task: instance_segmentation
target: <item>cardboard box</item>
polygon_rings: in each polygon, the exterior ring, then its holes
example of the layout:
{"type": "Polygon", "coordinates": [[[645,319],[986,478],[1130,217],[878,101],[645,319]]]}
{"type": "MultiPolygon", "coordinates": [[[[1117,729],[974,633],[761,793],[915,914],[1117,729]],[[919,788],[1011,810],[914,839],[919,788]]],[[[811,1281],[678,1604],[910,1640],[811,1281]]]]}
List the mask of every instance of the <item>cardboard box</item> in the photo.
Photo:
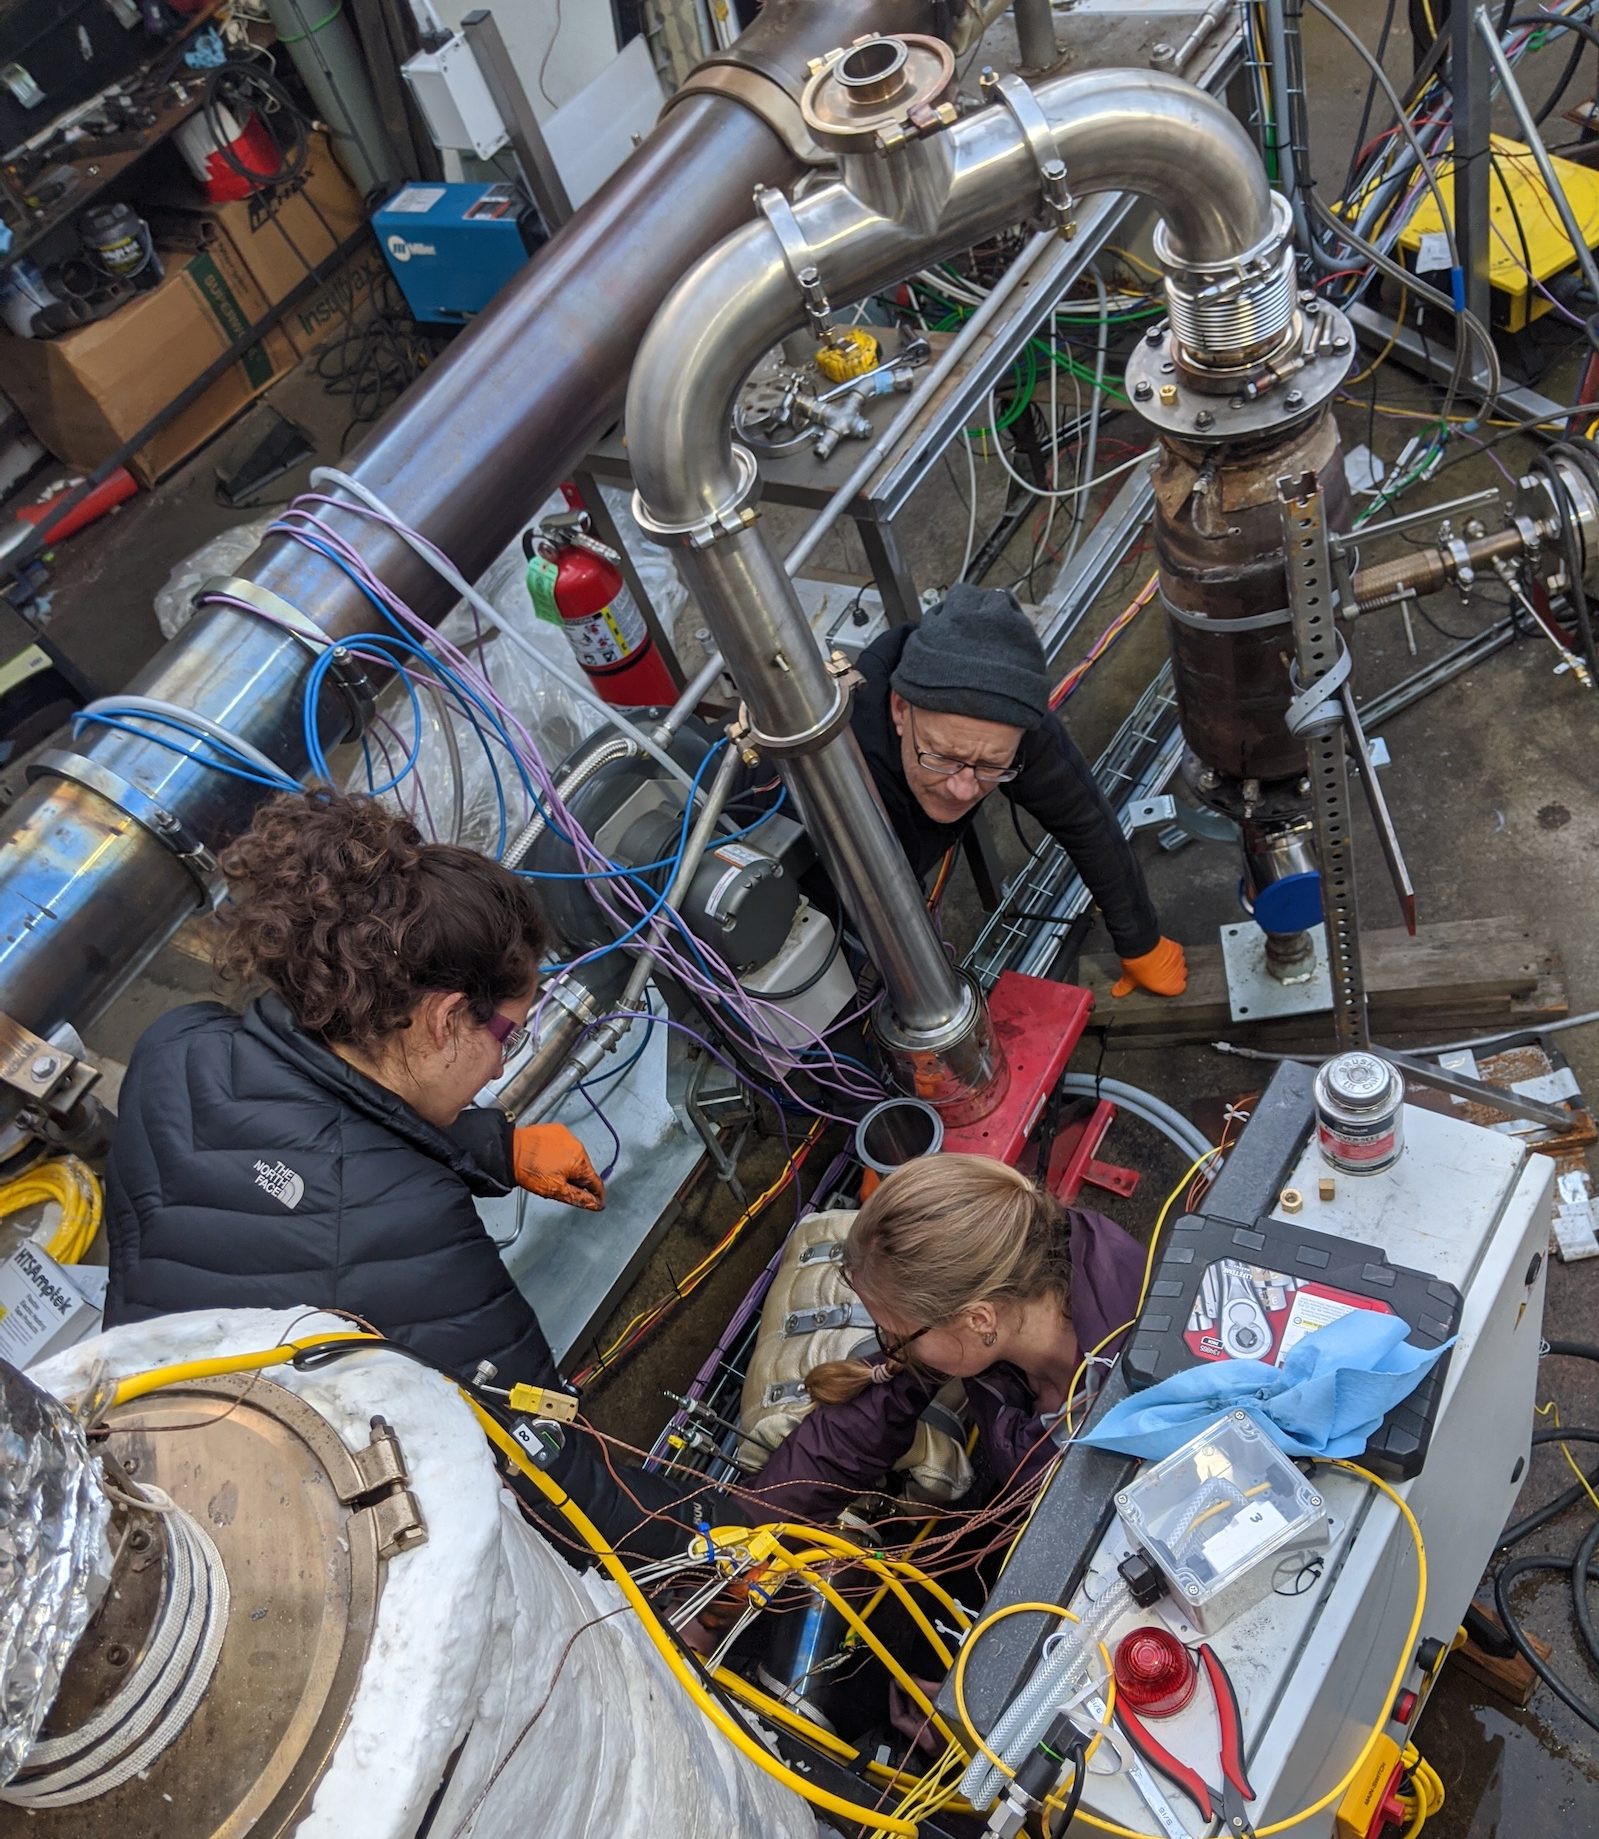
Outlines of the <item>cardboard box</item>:
{"type": "Polygon", "coordinates": [[[66,1270],[35,1244],[24,1242],[0,1263],[0,1357],[23,1370],[97,1331],[101,1317],[100,1307],[85,1298],[66,1270]]]}
{"type": "Polygon", "coordinates": [[[281,324],[301,356],[306,357],[346,331],[349,315],[359,320],[370,310],[375,290],[380,289],[389,278],[388,265],[374,241],[360,247],[332,277],[325,286],[289,310],[281,324]]]}
{"type": "MultiPolygon", "coordinates": [[[[0,385],[26,416],[36,436],[59,460],[87,470],[104,460],[203,373],[230,345],[268,310],[263,296],[225,239],[191,256],[166,251],[167,278],[105,318],[54,339],[24,339],[0,333],[0,385]]],[[[129,461],[129,469],[147,487],[185,461],[298,361],[292,342],[279,328],[271,330],[129,461]]]]}
{"type": "Polygon", "coordinates": [[[270,306],[282,301],[367,221],[362,199],[336,162],[325,133],[311,134],[306,165],[295,182],[222,205],[205,202],[194,188],[170,185],[143,202],[159,236],[166,231],[184,243],[198,242],[197,228],[204,225],[230,244],[236,258],[270,306]]]}

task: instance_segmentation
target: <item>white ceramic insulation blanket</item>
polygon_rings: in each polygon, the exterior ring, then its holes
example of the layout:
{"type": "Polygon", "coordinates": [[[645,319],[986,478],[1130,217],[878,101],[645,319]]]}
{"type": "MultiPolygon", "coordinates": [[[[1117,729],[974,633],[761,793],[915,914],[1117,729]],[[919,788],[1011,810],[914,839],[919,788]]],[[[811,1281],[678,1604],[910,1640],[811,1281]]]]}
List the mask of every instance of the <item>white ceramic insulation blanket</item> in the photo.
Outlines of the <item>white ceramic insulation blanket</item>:
{"type": "MultiPolygon", "coordinates": [[[[524,1839],[533,1830],[545,1839],[724,1839],[730,1834],[811,1839],[818,1829],[807,1807],[734,1750],[688,1701],[613,1584],[595,1573],[576,1574],[524,1521],[500,1484],[486,1443],[461,1398],[447,1382],[404,1357],[358,1354],[315,1375],[277,1366],[267,1375],[313,1404],[353,1448],[367,1443],[371,1416],[381,1413],[397,1431],[428,1530],[428,1543],[388,1563],[369,1657],[338,1748],[296,1839],[410,1839],[457,1748],[462,1752],[429,1830],[433,1839],[524,1839]],[[551,1694],[550,1678],[574,1630],[621,1607],[577,1637],[551,1694]],[[549,1702],[529,1734],[504,1761],[526,1720],[549,1694],[549,1702]]],[[[198,1312],[126,1326],[80,1344],[34,1369],[38,1381],[63,1398],[82,1388],[100,1361],[117,1378],[167,1364],[262,1348],[349,1324],[314,1311],[198,1312]]]]}

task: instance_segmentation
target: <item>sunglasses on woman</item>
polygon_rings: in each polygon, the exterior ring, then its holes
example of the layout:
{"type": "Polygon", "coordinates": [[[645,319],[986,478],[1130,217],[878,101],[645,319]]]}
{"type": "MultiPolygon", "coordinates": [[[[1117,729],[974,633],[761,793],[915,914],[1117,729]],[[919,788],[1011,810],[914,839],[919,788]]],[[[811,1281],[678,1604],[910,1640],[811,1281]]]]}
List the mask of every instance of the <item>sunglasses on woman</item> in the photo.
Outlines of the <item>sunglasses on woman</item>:
{"type": "Polygon", "coordinates": [[[499,1044],[503,1062],[507,1062],[520,1052],[530,1039],[530,1029],[525,1025],[516,1023],[495,1010],[482,1025],[499,1044]]]}

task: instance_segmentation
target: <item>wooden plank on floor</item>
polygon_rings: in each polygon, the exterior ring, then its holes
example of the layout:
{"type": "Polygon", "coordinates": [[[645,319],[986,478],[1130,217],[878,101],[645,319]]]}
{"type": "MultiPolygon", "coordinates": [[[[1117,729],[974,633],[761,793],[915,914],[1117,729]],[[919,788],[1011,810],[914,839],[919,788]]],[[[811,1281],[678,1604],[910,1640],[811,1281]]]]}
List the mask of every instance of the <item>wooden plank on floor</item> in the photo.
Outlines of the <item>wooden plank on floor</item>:
{"type": "MultiPolygon", "coordinates": [[[[1362,952],[1374,1035],[1386,1040],[1420,1032],[1455,1034],[1485,1029],[1533,1028],[1568,1012],[1563,970],[1557,951],[1522,920],[1501,918],[1436,923],[1412,938],[1401,928],[1363,933],[1362,952]]],[[[1076,980],[1095,993],[1096,1023],[1110,1019],[1117,1043],[1131,1048],[1220,1039],[1278,1045],[1324,1044],[1329,1029],[1327,1013],[1254,1022],[1233,1020],[1219,944],[1187,948],[1190,984],[1183,996],[1166,1000],[1137,992],[1118,1000],[1110,997],[1110,986],[1122,972],[1115,957],[1084,957],[1076,980]]]]}

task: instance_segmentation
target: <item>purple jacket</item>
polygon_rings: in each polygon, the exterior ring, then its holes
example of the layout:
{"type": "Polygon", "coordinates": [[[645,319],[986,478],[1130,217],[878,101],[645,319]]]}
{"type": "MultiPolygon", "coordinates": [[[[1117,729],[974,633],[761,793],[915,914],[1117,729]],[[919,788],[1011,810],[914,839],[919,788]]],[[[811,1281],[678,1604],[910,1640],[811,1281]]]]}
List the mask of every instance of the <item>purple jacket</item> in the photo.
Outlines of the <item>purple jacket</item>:
{"type": "MultiPolygon", "coordinates": [[[[869,1385],[848,1403],[817,1405],[775,1451],[747,1491],[759,1494],[775,1519],[829,1522],[857,1495],[878,1485],[913,1441],[918,1418],[940,1382],[908,1369],[885,1383],[869,1385]]],[[[1009,1483],[1039,1474],[1059,1450],[1019,1370],[1003,1362],[964,1382],[970,1414],[979,1432],[974,1458],[977,1479],[960,1505],[978,1508],[1009,1483]]],[[[1097,1212],[1069,1209],[1072,1264],[1071,1317],[1080,1346],[1085,1354],[1136,1316],[1146,1252],[1116,1223],[1097,1212]]],[[[1119,1351],[1119,1337],[1098,1351],[1106,1357],[1119,1351]]]]}

